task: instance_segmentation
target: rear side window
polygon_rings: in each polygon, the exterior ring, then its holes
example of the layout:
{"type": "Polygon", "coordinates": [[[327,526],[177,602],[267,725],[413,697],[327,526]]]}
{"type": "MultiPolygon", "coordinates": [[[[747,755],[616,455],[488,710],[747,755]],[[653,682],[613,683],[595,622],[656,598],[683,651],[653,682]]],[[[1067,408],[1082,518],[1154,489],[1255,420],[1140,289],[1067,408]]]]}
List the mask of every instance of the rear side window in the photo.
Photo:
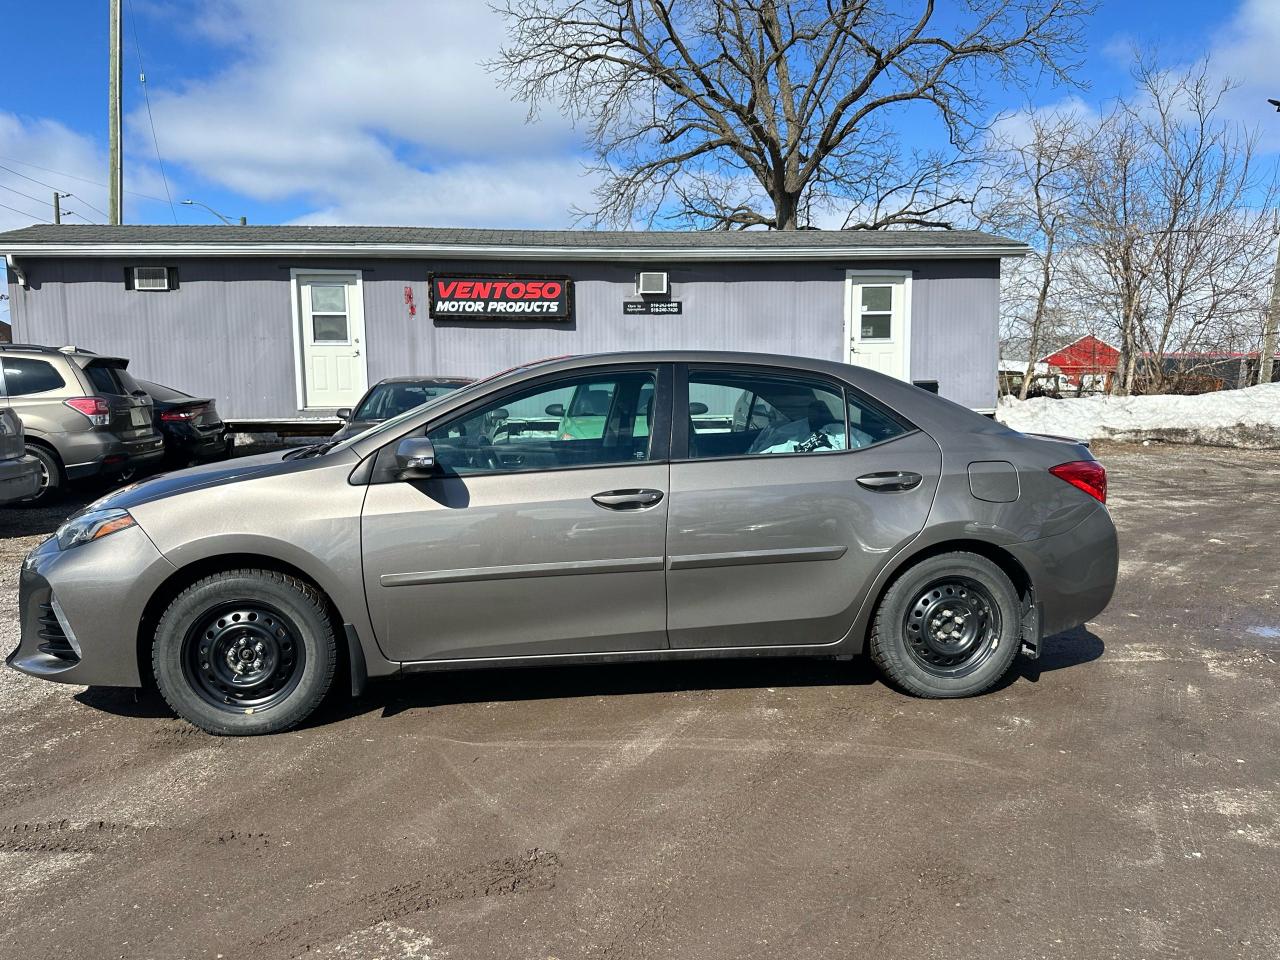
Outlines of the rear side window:
{"type": "Polygon", "coordinates": [[[854,449],[867,446],[897,437],[909,432],[909,428],[882,408],[865,398],[847,391],[850,447],[854,449]]]}
{"type": "Polygon", "coordinates": [[[85,372],[97,392],[112,395],[129,395],[141,389],[125,368],[119,366],[96,363],[85,368],[85,372]]]}
{"type": "Polygon", "coordinates": [[[716,372],[691,371],[689,377],[689,456],[694,459],[787,454],[818,454],[849,449],[846,434],[846,401],[839,388],[827,381],[800,375],[732,371],[716,372]]]}
{"type": "Polygon", "coordinates": [[[7,395],[11,397],[25,396],[51,391],[65,386],[65,380],[51,363],[40,360],[7,357],[2,361],[7,395]]]}

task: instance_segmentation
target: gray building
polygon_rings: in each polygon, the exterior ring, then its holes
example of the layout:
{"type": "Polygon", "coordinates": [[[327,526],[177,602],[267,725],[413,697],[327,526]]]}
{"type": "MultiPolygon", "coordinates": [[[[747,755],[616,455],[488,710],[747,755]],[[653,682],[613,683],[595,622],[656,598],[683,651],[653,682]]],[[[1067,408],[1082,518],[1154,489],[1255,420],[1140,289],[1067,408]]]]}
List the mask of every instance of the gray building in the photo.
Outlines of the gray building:
{"type": "Polygon", "coordinates": [[[222,415],[239,419],[323,416],[355,402],[368,384],[388,376],[412,373],[480,377],[545,356],[631,349],[734,349],[845,360],[930,386],[959,403],[987,412],[996,406],[1000,259],[1023,254],[1021,243],[968,231],[824,232],[611,232],[300,226],[200,227],[37,225],[0,234],[0,252],[6,255],[14,341],[58,346],[69,344],[130,359],[134,374],[216,400],[222,415]]]}

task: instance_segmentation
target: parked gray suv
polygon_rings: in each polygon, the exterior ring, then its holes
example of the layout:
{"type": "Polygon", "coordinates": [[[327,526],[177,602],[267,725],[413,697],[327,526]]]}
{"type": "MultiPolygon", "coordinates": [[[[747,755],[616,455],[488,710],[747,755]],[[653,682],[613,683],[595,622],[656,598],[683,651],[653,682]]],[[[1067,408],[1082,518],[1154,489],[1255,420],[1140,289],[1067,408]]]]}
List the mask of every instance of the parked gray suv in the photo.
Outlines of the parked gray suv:
{"type": "Polygon", "coordinates": [[[127,373],[128,359],[98,355],[75,347],[56,348],[23,344],[4,344],[0,346],[0,404],[14,410],[24,423],[26,452],[40,463],[40,485],[31,503],[54,497],[66,482],[104,474],[111,475],[163,457],[164,440],[153,424],[152,400],[127,373]]]}
{"type": "Polygon", "coordinates": [[[1117,576],[1117,538],[1106,508],[1106,473],[1082,443],[1021,434],[909,384],[839,363],[747,354],[664,351],[541,361],[459,389],[348,440],[199,467],[142,481],[86,507],[25,558],[20,585],[21,641],[7,662],[28,674],[74,684],[155,685],[178,713],[214,734],[281,731],[306,719],[343,673],[357,693],[368,676],[495,666],[774,656],[870,657],[896,686],[923,697],[959,697],[986,691],[1008,671],[1020,649],[1038,657],[1046,637],[1088,621],[1108,605],[1117,576]],[[554,431],[522,429],[534,416],[557,421],[554,431]]]}

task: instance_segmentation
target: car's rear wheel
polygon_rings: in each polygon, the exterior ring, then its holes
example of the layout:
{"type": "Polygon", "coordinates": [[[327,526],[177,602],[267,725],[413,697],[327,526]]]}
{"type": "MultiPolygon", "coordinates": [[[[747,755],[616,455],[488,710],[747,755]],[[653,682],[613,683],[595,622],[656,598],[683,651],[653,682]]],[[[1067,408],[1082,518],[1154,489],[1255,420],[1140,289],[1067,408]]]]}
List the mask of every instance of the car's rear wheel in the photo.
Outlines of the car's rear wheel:
{"type": "Polygon", "coordinates": [[[963,697],[978,694],[990,688],[1005,675],[1017,654],[1020,638],[1020,603],[1017,591],[1007,575],[992,561],[972,553],[956,552],[930,557],[901,574],[886,592],[877,611],[870,640],[871,658],[892,683],[913,695],[935,698],[963,697]]]}
{"type": "Polygon", "coordinates": [[[337,662],[336,634],[324,597],[309,583],[277,571],[244,569],[215,573],[192,584],[172,601],[158,623],[152,654],[153,673],[163,697],[178,714],[207,732],[224,735],[252,735],[285,731],[306,719],[322,701],[331,686],[337,662]]]}
{"type": "Polygon", "coordinates": [[[46,448],[36,444],[28,443],[25,448],[27,454],[36,459],[40,468],[39,486],[37,492],[22,502],[30,505],[42,505],[55,501],[62,491],[63,483],[62,466],[56,454],[46,448]]]}

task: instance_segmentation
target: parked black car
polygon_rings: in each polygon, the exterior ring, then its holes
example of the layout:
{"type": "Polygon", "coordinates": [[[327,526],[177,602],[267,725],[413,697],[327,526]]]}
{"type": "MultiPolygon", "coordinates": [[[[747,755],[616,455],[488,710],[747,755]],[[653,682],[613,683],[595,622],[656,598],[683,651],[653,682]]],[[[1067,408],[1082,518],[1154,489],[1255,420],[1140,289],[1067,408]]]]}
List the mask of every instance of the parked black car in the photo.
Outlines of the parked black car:
{"type": "Polygon", "coordinates": [[[138,384],[153,400],[155,425],[164,438],[165,465],[172,467],[183,467],[193,463],[225,459],[231,455],[234,440],[217,412],[215,401],[207,398],[196,398],[170,387],[139,379],[138,384]]]}

